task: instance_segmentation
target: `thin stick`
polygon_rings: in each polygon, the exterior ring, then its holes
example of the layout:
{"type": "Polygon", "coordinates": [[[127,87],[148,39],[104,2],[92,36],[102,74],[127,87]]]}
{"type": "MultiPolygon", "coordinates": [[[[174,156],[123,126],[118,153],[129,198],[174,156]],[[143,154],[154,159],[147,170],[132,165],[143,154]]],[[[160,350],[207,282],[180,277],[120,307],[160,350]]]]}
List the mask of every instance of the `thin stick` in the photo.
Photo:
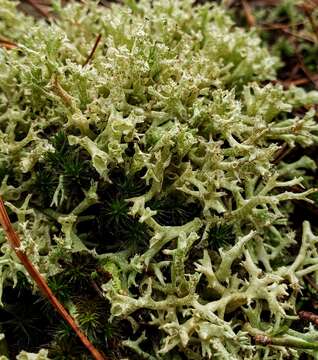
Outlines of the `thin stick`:
{"type": "Polygon", "coordinates": [[[253,16],[251,8],[249,4],[246,0],[241,0],[243,8],[247,22],[250,27],[254,27],[256,23],[255,17],[253,16]]]}
{"type": "Polygon", "coordinates": [[[19,46],[13,42],[6,39],[0,38],[0,47],[4,47],[6,49],[10,50],[15,48],[19,46]]]}
{"type": "Polygon", "coordinates": [[[83,67],[84,67],[90,62],[93,57],[94,54],[101,39],[102,35],[100,34],[99,34],[96,39],[93,47],[90,53],[85,62],[82,66],[83,67]]]}
{"type": "Polygon", "coordinates": [[[290,30],[288,25],[280,24],[262,24],[264,25],[260,25],[260,29],[267,31],[277,30],[281,31],[286,34],[299,39],[313,43],[315,43],[315,40],[309,37],[302,35],[296,33],[290,30]]]}
{"type": "Polygon", "coordinates": [[[46,11],[40,6],[39,5],[35,0],[26,0],[27,3],[35,9],[38,13],[44,17],[48,18],[49,17],[49,13],[46,11]]]}
{"type": "Polygon", "coordinates": [[[318,81],[318,75],[313,75],[312,78],[313,79],[303,78],[292,80],[288,83],[298,86],[296,85],[302,85],[312,81],[312,80],[317,81],[318,81]]]}
{"type": "MultiPolygon", "coordinates": [[[[259,25],[259,27],[265,30],[276,30],[289,29],[289,24],[273,23],[260,22],[258,25],[259,25]]],[[[305,24],[303,22],[299,22],[294,24],[295,27],[302,26],[305,24]]]]}
{"type": "Polygon", "coordinates": [[[4,203],[2,199],[0,195],[0,222],[7,236],[8,241],[10,245],[23,265],[44,295],[46,296],[52,305],[58,312],[66,321],[75,332],[85,346],[91,354],[95,360],[109,360],[99,352],[88,339],[75,322],[73,318],[71,317],[63,306],[58,300],[53,293],[42,276],[26,255],[21,249],[21,243],[20,239],[18,235],[14,230],[4,205],[4,203]]]}
{"type": "Polygon", "coordinates": [[[314,43],[316,42],[312,39],[303,35],[300,35],[296,33],[286,29],[281,29],[282,33],[283,31],[284,33],[296,38],[306,41],[313,43],[314,43]]]}

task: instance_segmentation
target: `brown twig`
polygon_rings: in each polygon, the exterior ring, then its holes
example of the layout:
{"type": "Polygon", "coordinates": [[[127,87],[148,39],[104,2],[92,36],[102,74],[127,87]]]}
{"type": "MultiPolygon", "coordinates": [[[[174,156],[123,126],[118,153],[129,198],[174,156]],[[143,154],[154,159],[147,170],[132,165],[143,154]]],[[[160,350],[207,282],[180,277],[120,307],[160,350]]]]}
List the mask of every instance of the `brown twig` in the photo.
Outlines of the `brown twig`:
{"type": "Polygon", "coordinates": [[[102,35],[100,34],[99,34],[96,39],[93,47],[91,51],[86,60],[82,66],[83,67],[84,67],[90,62],[93,57],[99,43],[101,39],[102,35]]]}
{"type": "MultiPolygon", "coordinates": [[[[288,30],[290,25],[289,24],[277,23],[271,23],[261,22],[258,24],[262,29],[267,30],[277,30],[286,29],[288,30]]],[[[303,26],[303,22],[297,22],[299,23],[295,23],[294,26],[303,26]]]]}
{"type": "MultiPolygon", "coordinates": [[[[260,28],[261,29],[266,31],[278,30],[286,34],[299,39],[313,43],[315,43],[315,41],[313,38],[302,35],[301,35],[290,30],[288,24],[278,24],[272,23],[274,24],[268,24],[264,23],[259,26],[260,28]]],[[[302,25],[300,22],[298,25],[302,25]]]]}
{"type": "Polygon", "coordinates": [[[49,12],[43,9],[37,2],[38,1],[32,0],[25,0],[28,4],[34,8],[39,14],[46,18],[50,17],[49,16],[49,12]]]}
{"type": "Polygon", "coordinates": [[[311,38],[298,34],[287,29],[283,29],[282,27],[281,31],[293,37],[306,41],[313,43],[315,43],[315,41],[311,38]]]}
{"type": "Polygon", "coordinates": [[[243,8],[247,22],[250,27],[254,27],[256,25],[256,21],[254,15],[253,16],[251,8],[247,0],[241,0],[243,8]]]}
{"type": "Polygon", "coordinates": [[[99,352],[88,339],[75,322],[73,318],[71,317],[63,306],[58,300],[53,293],[42,276],[26,255],[26,253],[21,250],[21,243],[20,239],[18,235],[14,230],[4,205],[5,204],[4,203],[0,195],[0,222],[7,236],[8,241],[10,245],[15,252],[18,258],[42,292],[48,299],[52,305],[70,326],[75,332],[85,346],[91,354],[95,360],[109,360],[99,352]]]}
{"type": "Polygon", "coordinates": [[[318,326],[318,315],[314,313],[306,311],[299,311],[298,314],[299,318],[304,320],[308,320],[318,326]]]}
{"type": "Polygon", "coordinates": [[[16,48],[18,45],[13,42],[6,39],[0,38],[0,47],[4,47],[6,49],[10,50],[16,48]]]}
{"type": "MultiPolygon", "coordinates": [[[[281,84],[284,88],[288,88],[292,85],[298,86],[300,85],[304,85],[310,82],[311,82],[307,77],[305,78],[294,79],[282,80],[278,80],[276,79],[271,81],[272,83],[277,84],[281,84]]],[[[318,76],[316,77],[315,75],[314,79],[318,81],[318,76]]]]}
{"type": "Polygon", "coordinates": [[[318,74],[314,75],[313,74],[311,79],[305,78],[301,78],[293,80],[288,81],[289,84],[292,85],[298,86],[299,85],[303,85],[308,83],[312,81],[313,79],[315,82],[318,81],[318,74]]]}

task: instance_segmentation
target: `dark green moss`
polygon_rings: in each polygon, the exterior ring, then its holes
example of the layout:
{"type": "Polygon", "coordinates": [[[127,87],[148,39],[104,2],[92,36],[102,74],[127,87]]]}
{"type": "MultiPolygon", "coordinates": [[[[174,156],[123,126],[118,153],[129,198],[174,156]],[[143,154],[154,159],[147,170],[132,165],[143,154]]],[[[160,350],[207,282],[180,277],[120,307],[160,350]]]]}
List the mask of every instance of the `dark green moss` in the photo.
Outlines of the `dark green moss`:
{"type": "Polygon", "coordinates": [[[212,227],[209,231],[208,238],[208,244],[209,248],[216,251],[222,247],[222,248],[233,245],[235,242],[235,234],[234,234],[232,225],[222,225],[220,226],[216,226],[212,227]]]}

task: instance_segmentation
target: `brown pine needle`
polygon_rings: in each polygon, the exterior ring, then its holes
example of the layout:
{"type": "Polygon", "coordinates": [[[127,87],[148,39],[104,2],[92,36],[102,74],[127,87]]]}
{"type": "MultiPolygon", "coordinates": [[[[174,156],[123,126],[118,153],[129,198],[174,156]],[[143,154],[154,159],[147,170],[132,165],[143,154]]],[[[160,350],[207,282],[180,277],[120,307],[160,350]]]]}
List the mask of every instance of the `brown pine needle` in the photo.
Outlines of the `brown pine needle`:
{"type": "Polygon", "coordinates": [[[95,360],[109,360],[99,352],[88,339],[75,322],[73,318],[69,314],[64,307],[55,296],[47,284],[45,280],[23,251],[21,249],[21,243],[20,239],[18,235],[14,230],[4,205],[4,203],[0,195],[0,222],[7,236],[8,241],[12,248],[23,265],[44,295],[46,296],[52,305],[70,326],[75,332],[85,346],[91,354],[95,360]]]}
{"type": "MultiPolygon", "coordinates": [[[[301,32],[298,33],[291,31],[288,24],[274,24],[276,23],[268,24],[264,23],[259,26],[260,30],[271,31],[275,31],[275,30],[283,32],[283,33],[291,36],[292,37],[307,41],[311,43],[315,43],[315,39],[312,37],[307,36],[301,32]]],[[[300,23],[295,25],[299,26],[301,26],[304,24],[300,23]]]]}
{"type": "Polygon", "coordinates": [[[83,67],[84,67],[90,62],[93,57],[99,43],[101,39],[102,35],[100,34],[99,34],[96,39],[93,47],[90,53],[85,62],[82,66],[83,67]]]}
{"type": "Polygon", "coordinates": [[[314,75],[313,74],[312,79],[304,78],[297,79],[293,80],[290,81],[290,84],[292,84],[296,86],[301,85],[307,84],[308,83],[312,81],[313,79],[316,83],[317,80],[318,82],[318,75],[314,75]]]}
{"type": "Polygon", "coordinates": [[[305,77],[293,79],[293,78],[286,80],[274,80],[272,81],[274,84],[278,84],[277,83],[282,85],[286,88],[290,87],[292,85],[296,86],[303,85],[307,84],[313,81],[318,82],[318,74],[314,75],[313,74],[311,79],[308,79],[308,77],[305,77]]]}
{"type": "Polygon", "coordinates": [[[256,25],[256,21],[254,15],[253,16],[251,7],[247,1],[248,0],[241,0],[243,8],[247,22],[250,27],[254,27],[256,25]]]}
{"type": "Polygon", "coordinates": [[[2,47],[8,50],[14,49],[15,48],[19,46],[13,42],[6,39],[0,38],[0,47],[2,47]]]}
{"type": "Polygon", "coordinates": [[[38,13],[44,17],[48,18],[49,16],[49,15],[48,11],[44,10],[37,2],[38,1],[32,0],[25,0],[28,4],[34,8],[38,13]]]}

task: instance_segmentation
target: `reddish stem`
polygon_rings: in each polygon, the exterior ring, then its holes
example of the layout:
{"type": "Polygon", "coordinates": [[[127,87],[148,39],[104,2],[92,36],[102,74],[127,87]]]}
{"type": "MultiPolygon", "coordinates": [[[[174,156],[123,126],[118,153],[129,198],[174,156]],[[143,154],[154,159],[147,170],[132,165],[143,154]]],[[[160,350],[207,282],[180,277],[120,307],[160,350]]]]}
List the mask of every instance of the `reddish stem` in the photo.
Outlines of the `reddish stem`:
{"type": "Polygon", "coordinates": [[[316,325],[318,325],[318,315],[314,313],[307,311],[299,311],[298,314],[300,318],[300,319],[307,320],[308,320],[316,325]]]}
{"type": "Polygon", "coordinates": [[[75,332],[82,342],[87,349],[88,349],[95,360],[109,360],[99,352],[88,339],[75,322],[73,318],[71,317],[63,306],[55,296],[47,284],[45,280],[23,251],[21,251],[21,243],[20,239],[18,235],[14,230],[4,205],[4,203],[2,199],[0,195],[0,222],[7,236],[9,243],[15,252],[17,256],[23,265],[44,295],[46,296],[52,305],[71,327],[75,332]]]}
{"type": "Polygon", "coordinates": [[[16,48],[18,45],[13,42],[6,39],[0,38],[0,47],[4,47],[6,49],[10,50],[16,48]]]}
{"type": "Polygon", "coordinates": [[[93,47],[85,62],[82,66],[84,67],[90,62],[93,57],[94,54],[101,39],[102,35],[100,34],[99,34],[96,39],[93,47]]]}
{"type": "Polygon", "coordinates": [[[49,13],[42,8],[35,0],[26,0],[27,3],[35,9],[38,13],[44,17],[48,18],[49,17],[49,13]]]}
{"type": "Polygon", "coordinates": [[[254,27],[256,25],[256,21],[254,15],[252,14],[252,10],[250,4],[245,0],[241,0],[243,8],[247,22],[249,26],[250,27],[254,27]]]}

